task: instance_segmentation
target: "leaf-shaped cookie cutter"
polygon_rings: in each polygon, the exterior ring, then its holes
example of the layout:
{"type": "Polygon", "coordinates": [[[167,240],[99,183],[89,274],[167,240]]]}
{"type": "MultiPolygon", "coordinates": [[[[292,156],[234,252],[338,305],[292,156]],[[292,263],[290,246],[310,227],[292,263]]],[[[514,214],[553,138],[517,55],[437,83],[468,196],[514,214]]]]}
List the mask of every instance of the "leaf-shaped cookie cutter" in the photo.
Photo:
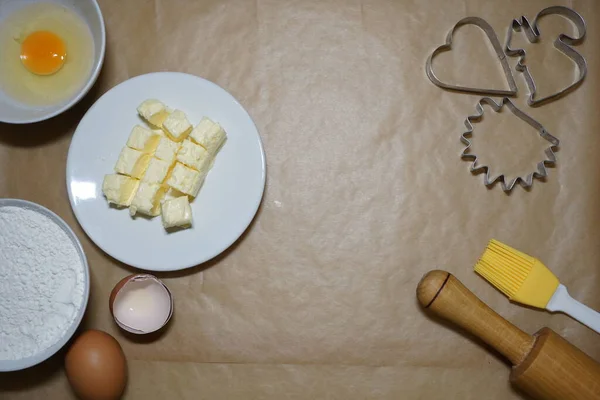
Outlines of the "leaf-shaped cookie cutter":
{"type": "Polygon", "coordinates": [[[546,166],[551,166],[555,164],[556,160],[555,151],[559,145],[559,139],[553,136],[538,122],[515,106],[510,99],[504,97],[499,104],[489,97],[485,97],[480,99],[476,105],[476,114],[467,117],[464,122],[467,131],[461,135],[461,142],[466,145],[461,154],[461,158],[467,160],[472,160],[470,171],[474,173],[484,172],[484,185],[489,186],[498,181],[500,182],[503,190],[507,193],[511,191],[517,182],[521,184],[524,188],[530,188],[533,183],[533,178],[541,179],[547,177],[547,171],[546,166]],[[537,170],[523,177],[517,177],[507,182],[503,174],[497,176],[493,178],[490,175],[490,168],[486,165],[478,165],[478,156],[469,152],[471,148],[471,142],[468,138],[472,136],[474,130],[473,123],[480,121],[484,113],[483,104],[489,105],[496,112],[500,112],[504,104],[515,115],[538,131],[540,136],[552,145],[545,150],[547,158],[537,163],[537,170]]]}
{"type": "Polygon", "coordinates": [[[515,96],[517,93],[517,87],[505,54],[494,30],[488,22],[479,17],[465,17],[456,23],[447,35],[445,43],[435,49],[427,59],[425,70],[428,77],[436,86],[449,90],[495,96],[515,96]],[[474,25],[482,29],[487,36],[495,51],[503,69],[510,90],[487,89],[467,87],[458,85],[447,84],[438,79],[433,70],[432,61],[438,54],[452,49],[452,43],[454,32],[460,27],[466,25],[474,25]]]}
{"type": "Polygon", "coordinates": [[[510,56],[520,56],[516,68],[518,71],[523,73],[529,90],[529,97],[527,101],[528,105],[533,107],[540,106],[555,100],[569,93],[578,87],[583,81],[587,72],[587,64],[585,58],[576,51],[570,45],[580,44],[584,39],[586,32],[586,25],[582,16],[575,11],[567,7],[561,6],[553,6],[541,10],[535,17],[531,24],[524,15],[519,19],[514,19],[508,30],[505,47],[506,54],[510,56]],[[560,91],[540,99],[536,100],[536,84],[525,62],[526,53],[524,49],[511,49],[512,32],[523,29],[529,42],[534,43],[538,41],[541,34],[538,25],[538,20],[544,16],[558,14],[570,20],[575,25],[577,32],[577,37],[571,37],[563,33],[558,36],[554,42],[554,47],[560,51],[576,63],[579,71],[578,78],[571,85],[560,91]]]}

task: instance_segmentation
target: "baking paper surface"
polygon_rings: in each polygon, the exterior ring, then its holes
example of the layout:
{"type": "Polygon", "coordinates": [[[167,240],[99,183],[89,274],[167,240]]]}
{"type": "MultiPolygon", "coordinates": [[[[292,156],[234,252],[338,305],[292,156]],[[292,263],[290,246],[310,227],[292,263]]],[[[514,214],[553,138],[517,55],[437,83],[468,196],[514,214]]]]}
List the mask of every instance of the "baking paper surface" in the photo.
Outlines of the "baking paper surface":
{"type": "MultiPolygon", "coordinates": [[[[23,126],[0,125],[0,196],[35,200],[63,217],[82,241],[91,268],[92,290],[83,328],[103,329],[119,339],[128,359],[130,376],[125,399],[522,399],[508,384],[509,365],[475,340],[423,314],[415,298],[416,285],[425,272],[438,268],[449,270],[486,303],[529,334],[547,325],[595,358],[600,360],[600,339],[595,333],[567,317],[515,306],[471,270],[489,239],[496,238],[540,259],[553,270],[575,298],[600,310],[600,184],[599,43],[600,3],[592,1],[463,1],[323,0],[100,1],[107,28],[107,54],[102,74],[92,92],[72,110],[47,122],[23,126]],[[108,257],[85,236],[70,209],[65,183],[67,148],[76,125],[89,106],[111,87],[134,76],[155,71],[182,71],[207,78],[231,92],[251,114],[261,134],[267,157],[267,185],[262,206],[247,233],[219,258],[187,271],[159,274],[175,296],[175,314],[164,334],[142,339],[127,336],[112,322],[107,302],[113,285],[134,270],[108,257]],[[561,100],[536,109],[526,106],[527,89],[522,74],[513,72],[520,91],[515,103],[561,141],[556,168],[550,168],[546,182],[536,181],[529,193],[518,186],[511,195],[483,186],[481,175],[473,176],[460,156],[464,117],[473,113],[479,96],[446,92],[431,84],[424,72],[425,61],[458,20],[466,16],[483,16],[495,29],[502,44],[511,19],[524,15],[531,20],[543,7],[558,4],[571,6],[585,18],[588,30],[585,42],[575,48],[587,58],[589,73],[582,87],[561,100]]],[[[507,112],[495,114],[486,106],[484,120],[475,126],[474,151],[498,173],[527,174],[544,156],[545,143],[534,130],[507,112]]],[[[454,51],[440,55],[434,64],[440,77],[465,85],[507,87],[484,33],[468,25],[456,32],[454,51]]],[[[541,96],[571,83],[576,67],[551,45],[558,33],[575,31],[561,16],[541,19],[542,43],[531,45],[517,32],[513,45],[524,45],[541,96]]],[[[22,372],[0,374],[1,399],[63,399],[72,397],[62,366],[64,351],[44,364],[22,372]]]]}

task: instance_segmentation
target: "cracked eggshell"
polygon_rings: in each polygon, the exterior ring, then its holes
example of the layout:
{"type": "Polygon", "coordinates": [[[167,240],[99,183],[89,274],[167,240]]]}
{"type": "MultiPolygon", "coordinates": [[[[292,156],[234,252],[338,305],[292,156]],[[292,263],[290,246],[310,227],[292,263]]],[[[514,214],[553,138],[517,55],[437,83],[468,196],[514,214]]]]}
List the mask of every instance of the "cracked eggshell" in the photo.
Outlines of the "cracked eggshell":
{"type": "Polygon", "coordinates": [[[156,277],[150,274],[133,274],[121,279],[115,286],[111,292],[109,299],[109,308],[112,316],[116,324],[125,331],[135,334],[146,334],[158,331],[164,327],[170,320],[174,311],[174,303],[172,293],[162,281],[156,277]],[[164,289],[168,298],[168,314],[163,324],[158,326],[154,329],[139,329],[139,327],[130,326],[117,318],[116,313],[116,306],[118,302],[123,300],[120,295],[118,299],[119,293],[124,293],[132,287],[128,285],[142,282],[150,280],[158,288],[164,289]]]}

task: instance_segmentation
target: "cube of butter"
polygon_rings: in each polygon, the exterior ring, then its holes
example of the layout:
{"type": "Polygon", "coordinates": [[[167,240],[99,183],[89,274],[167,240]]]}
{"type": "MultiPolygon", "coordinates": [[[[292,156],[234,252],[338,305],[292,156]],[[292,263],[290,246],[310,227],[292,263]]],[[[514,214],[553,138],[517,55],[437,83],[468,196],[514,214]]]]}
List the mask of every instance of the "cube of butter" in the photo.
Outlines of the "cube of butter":
{"type": "Polygon", "coordinates": [[[226,139],[226,134],[222,127],[205,116],[196,127],[195,127],[190,134],[190,138],[205,148],[210,154],[215,155],[219,150],[225,141],[226,139]]]}
{"type": "Polygon", "coordinates": [[[166,190],[164,186],[155,183],[141,182],[137,192],[131,202],[129,209],[130,215],[133,216],[138,212],[149,216],[156,216],[160,214],[160,201],[166,190]]]}
{"type": "Polygon", "coordinates": [[[166,107],[163,103],[158,100],[154,99],[148,99],[141,103],[137,108],[138,114],[145,120],[152,125],[159,128],[162,127],[163,121],[168,117],[169,113],[166,107]]]}
{"type": "Polygon", "coordinates": [[[136,125],[132,130],[126,144],[130,148],[135,149],[147,153],[153,153],[158,145],[160,140],[160,136],[154,133],[150,130],[140,125],[136,125]]]}
{"type": "Polygon", "coordinates": [[[160,138],[159,143],[154,154],[155,157],[164,161],[171,163],[175,160],[176,154],[181,144],[175,142],[165,136],[160,138]]]}
{"type": "Polygon", "coordinates": [[[176,159],[187,166],[206,174],[210,168],[212,157],[210,153],[203,147],[190,141],[192,140],[187,139],[182,142],[177,154],[176,159]]]}
{"type": "Polygon", "coordinates": [[[188,120],[184,112],[180,110],[174,110],[164,121],[162,125],[163,129],[171,139],[177,142],[180,142],[186,138],[192,129],[192,125],[188,120]]]}
{"type": "Polygon", "coordinates": [[[115,172],[133,177],[133,178],[140,179],[146,170],[152,156],[151,155],[128,147],[124,147],[121,152],[114,168],[115,172]]]}
{"type": "Polygon", "coordinates": [[[122,207],[128,207],[131,203],[134,196],[137,191],[140,181],[127,176],[116,174],[109,174],[104,177],[102,188],[103,192],[109,203],[112,203],[122,207]]]}
{"type": "Polygon", "coordinates": [[[171,166],[171,163],[153,157],[150,161],[147,169],[142,179],[142,182],[162,184],[167,176],[171,166]]]}
{"type": "Polygon", "coordinates": [[[167,191],[161,200],[164,204],[165,201],[174,199],[183,196],[187,196],[187,195],[173,188],[169,187],[167,191]]]}
{"type": "Polygon", "coordinates": [[[190,227],[192,223],[192,215],[188,197],[185,195],[177,198],[168,200],[162,203],[162,223],[165,228],[182,227],[190,227]]]}
{"type": "Polygon", "coordinates": [[[205,175],[199,172],[187,167],[181,163],[177,162],[168,177],[166,183],[169,186],[185,194],[196,197],[204,180],[205,175]]]}

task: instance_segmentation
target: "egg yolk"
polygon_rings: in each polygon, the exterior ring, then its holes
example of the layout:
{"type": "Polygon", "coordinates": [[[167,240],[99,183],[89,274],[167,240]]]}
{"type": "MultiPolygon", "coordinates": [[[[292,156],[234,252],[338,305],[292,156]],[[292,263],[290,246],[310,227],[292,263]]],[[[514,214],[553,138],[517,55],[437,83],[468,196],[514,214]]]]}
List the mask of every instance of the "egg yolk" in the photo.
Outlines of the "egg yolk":
{"type": "Polygon", "coordinates": [[[55,73],[60,70],[64,63],[67,55],[65,43],[58,35],[48,31],[36,31],[27,36],[21,45],[21,52],[20,57],[23,64],[30,72],[39,75],[50,75],[55,73]]]}

